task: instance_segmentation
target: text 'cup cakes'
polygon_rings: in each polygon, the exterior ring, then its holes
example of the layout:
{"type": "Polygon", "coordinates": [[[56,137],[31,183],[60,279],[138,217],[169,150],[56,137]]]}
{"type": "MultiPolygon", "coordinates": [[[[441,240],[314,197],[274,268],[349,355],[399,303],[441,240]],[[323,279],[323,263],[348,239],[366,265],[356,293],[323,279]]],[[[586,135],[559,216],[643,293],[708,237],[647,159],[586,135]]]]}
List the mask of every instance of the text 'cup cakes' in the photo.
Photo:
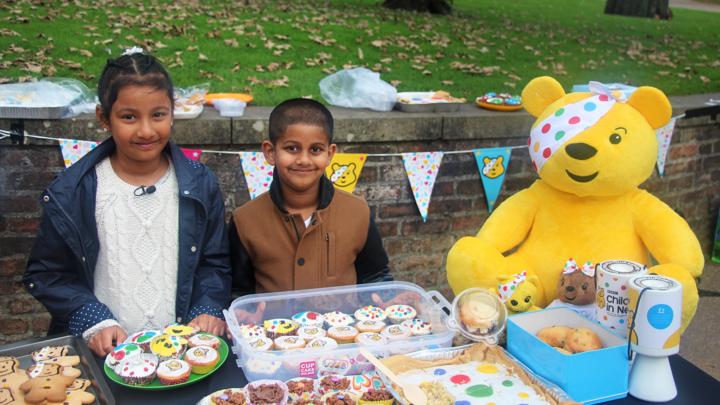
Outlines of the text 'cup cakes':
{"type": "Polygon", "coordinates": [[[150,344],[150,352],[158,356],[160,362],[174,358],[181,358],[187,347],[187,341],[183,338],[178,336],[162,334],[153,338],[150,344]]]}
{"type": "Polygon", "coordinates": [[[214,348],[209,347],[198,346],[189,349],[186,353],[184,359],[192,368],[192,372],[196,374],[206,374],[213,370],[220,358],[218,353],[214,348]]]}
{"type": "Polygon", "coordinates": [[[393,305],[389,307],[385,310],[387,317],[393,324],[398,324],[416,317],[417,311],[412,307],[408,305],[404,305],[393,305]]]}
{"type": "Polygon", "coordinates": [[[299,325],[295,322],[289,319],[277,318],[279,319],[272,319],[264,321],[263,326],[265,330],[267,336],[272,339],[275,339],[281,336],[294,335],[298,331],[299,325]]]}
{"type": "Polygon", "coordinates": [[[368,320],[383,321],[387,318],[387,316],[384,310],[375,306],[369,305],[361,308],[355,311],[354,315],[357,320],[360,321],[368,320]]]}

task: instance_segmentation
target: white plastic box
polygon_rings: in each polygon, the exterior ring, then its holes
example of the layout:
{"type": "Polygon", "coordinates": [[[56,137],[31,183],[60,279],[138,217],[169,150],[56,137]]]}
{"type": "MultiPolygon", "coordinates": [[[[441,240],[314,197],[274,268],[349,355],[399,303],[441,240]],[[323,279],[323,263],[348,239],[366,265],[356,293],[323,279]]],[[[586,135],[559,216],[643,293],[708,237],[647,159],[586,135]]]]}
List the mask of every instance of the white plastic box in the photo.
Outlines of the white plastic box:
{"type": "Polygon", "coordinates": [[[237,318],[238,310],[253,313],[261,302],[266,302],[266,308],[261,320],[277,318],[290,318],[295,314],[303,311],[328,312],[336,310],[349,314],[366,305],[375,305],[371,295],[375,293],[386,302],[402,293],[414,293],[418,302],[410,303],[418,312],[417,318],[431,323],[433,332],[429,335],[416,336],[377,347],[365,346],[377,356],[382,357],[428,349],[451,346],[454,332],[446,327],[450,305],[446,299],[436,291],[427,292],[417,285],[408,282],[394,281],[388,282],[295,291],[249,295],[236,299],[224,313],[233,339],[232,351],[237,355],[237,365],[242,368],[248,381],[269,378],[284,380],[301,376],[313,378],[325,374],[356,374],[373,369],[372,365],[359,355],[357,344],[343,344],[333,350],[301,350],[259,352],[250,348],[245,340],[241,338],[239,325],[243,320],[237,318]]]}

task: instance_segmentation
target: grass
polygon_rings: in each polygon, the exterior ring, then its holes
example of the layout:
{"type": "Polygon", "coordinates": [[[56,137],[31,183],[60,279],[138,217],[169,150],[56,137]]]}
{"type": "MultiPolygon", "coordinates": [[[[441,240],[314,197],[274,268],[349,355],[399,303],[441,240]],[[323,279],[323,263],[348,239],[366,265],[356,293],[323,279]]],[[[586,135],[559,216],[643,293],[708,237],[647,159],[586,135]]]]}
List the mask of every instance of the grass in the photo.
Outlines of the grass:
{"type": "Polygon", "coordinates": [[[292,96],[311,96],[320,100],[318,81],[328,74],[348,66],[366,66],[381,73],[383,79],[396,85],[399,91],[445,90],[469,100],[490,90],[518,93],[531,78],[542,75],[555,76],[566,88],[591,80],[655,86],[672,95],[720,91],[720,26],[717,14],[674,8],[674,19],[667,21],[603,15],[604,0],[455,0],[455,12],[450,18],[382,9],[377,0],[285,1],[247,1],[248,5],[219,1],[146,2],[143,6],[128,7],[129,2],[108,0],[102,2],[80,1],[48,1],[37,7],[27,0],[0,5],[0,82],[27,80],[31,77],[53,76],[78,78],[93,88],[107,57],[117,57],[124,48],[135,45],[149,49],[167,65],[178,88],[209,81],[212,91],[242,91],[254,94],[257,105],[272,105],[292,96]]]}

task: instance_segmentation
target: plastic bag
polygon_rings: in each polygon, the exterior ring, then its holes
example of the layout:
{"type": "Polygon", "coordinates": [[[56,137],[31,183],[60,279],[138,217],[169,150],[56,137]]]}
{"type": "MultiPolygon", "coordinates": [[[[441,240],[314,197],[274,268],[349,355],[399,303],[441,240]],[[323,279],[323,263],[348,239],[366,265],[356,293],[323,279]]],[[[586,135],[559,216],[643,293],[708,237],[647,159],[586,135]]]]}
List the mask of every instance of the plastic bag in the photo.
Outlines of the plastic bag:
{"type": "Polygon", "coordinates": [[[40,109],[52,109],[54,114],[60,112],[55,118],[65,118],[72,117],[78,114],[77,109],[70,108],[81,104],[93,102],[95,95],[79,80],[65,78],[44,78],[34,82],[17,83],[0,85],[0,107],[10,107],[18,109],[40,109]]]}
{"type": "Polygon", "coordinates": [[[397,90],[390,84],[380,79],[380,74],[361,67],[347,70],[343,70],[326,77],[319,82],[321,96],[332,105],[351,108],[367,108],[378,111],[391,111],[396,102],[397,90]]]}

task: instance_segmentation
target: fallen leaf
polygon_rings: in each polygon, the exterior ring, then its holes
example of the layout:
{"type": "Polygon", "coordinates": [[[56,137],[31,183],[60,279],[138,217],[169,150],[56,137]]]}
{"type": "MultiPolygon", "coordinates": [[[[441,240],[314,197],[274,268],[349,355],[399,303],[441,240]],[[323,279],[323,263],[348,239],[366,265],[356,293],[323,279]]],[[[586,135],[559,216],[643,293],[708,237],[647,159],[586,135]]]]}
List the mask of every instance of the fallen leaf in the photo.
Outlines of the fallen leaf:
{"type": "Polygon", "coordinates": [[[203,61],[208,61],[208,57],[202,53],[199,53],[198,58],[198,60],[203,61]]]}

